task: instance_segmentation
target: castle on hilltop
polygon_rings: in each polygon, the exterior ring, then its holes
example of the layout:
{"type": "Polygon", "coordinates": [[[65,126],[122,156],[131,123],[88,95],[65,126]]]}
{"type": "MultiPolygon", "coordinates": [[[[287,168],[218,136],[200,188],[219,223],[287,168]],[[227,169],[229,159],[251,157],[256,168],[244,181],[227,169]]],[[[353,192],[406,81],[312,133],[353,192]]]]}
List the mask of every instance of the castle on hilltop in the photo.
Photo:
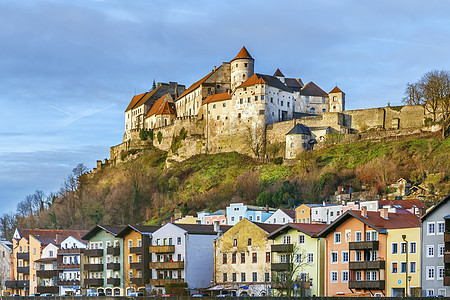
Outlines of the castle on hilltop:
{"type": "Polygon", "coordinates": [[[150,91],[133,97],[125,112],[125,132],[122,144],[111,148],[111,159],[118,162],[126,151],[143,148],[145,142],[140,137],[140,132],[144,130],[152,131],[153,146],[169,152],[169,158],[180,161],[198,153],[214,153],[235,151],[257,157],[266,156],[266,149],[272,144],[282,144],[285,159],[293,159],[302,151],[312,149],[314,144],[322,142],[328,133],[353,133],[369,128],[386,129],[419,128],[423,126],[424,112],[421,106],[405,106],[398,109],[378,108],[365,110],[345,111],[345,93],[337,86],[327,93],[312,81],[306,84],[299,78],[286,78],[278,68],[273,75],[254,73],[255,60],[244,46],[238,54],[229,62],[224,62],[188,88],[175,82],[159,83],[150,91]]]}

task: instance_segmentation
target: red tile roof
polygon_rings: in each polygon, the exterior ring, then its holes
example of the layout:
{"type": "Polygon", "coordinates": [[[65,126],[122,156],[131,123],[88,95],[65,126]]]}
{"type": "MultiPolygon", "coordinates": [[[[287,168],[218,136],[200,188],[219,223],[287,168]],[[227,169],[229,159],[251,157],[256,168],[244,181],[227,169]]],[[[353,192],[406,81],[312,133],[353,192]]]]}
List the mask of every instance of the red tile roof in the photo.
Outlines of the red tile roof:
{"type": "Polygon", "coordinates": [[[255,225],[259,227],[265,231],[270,234],[271,233],[279,229],[283,225],[273,224],[263,223],[251,222],[255,225]]]}
{"type": "Polygon", "coordinates": [[[39,240],[39,238],[56,238],[56,234],[60,234],[62,236],[62,240],[70,236],[73,236],[74,238],[81,239],[81,236],[85,234],[88,231],[84,230],[66,230],[46,229],[19,229],[19,230],[21,237],[29,238],[29,235],[32,235],[39,240]]]}
{"type": "Polygon", "coordinates": [[[163,104],[169,100],[173,100],[172,99],[169,93],[168,93],[164,95],[157,100],[155,102],[147,114],[146,117],[148,117],[155,114],[163,107],[163,104]]]}
{"type": "Polygon", "coordinates": [[[194,83],[180,95],[177,99],[179,99],[184,96],[188,94],[200,86],[204,82],[213,74],[222,67],[220,65],[219,67],[212,71],[204,77],[198,81],[194,83]]]}
{"type": "Polygon", "coordinates": [[[333,90],[328,93],[342,93],[342,91],[336,86],[333,90]]]}
{"type": "Polygon", "coordinates": [[[301,90],[301,95],[312,96],[328,97],[328,94],[313,82],[310,82],[304,86],[303,87],[301,90]]]}
{"type": "Polygon", "coordinates": [[[273,76],[280,77],[285,77],[282,72],[281,72],[279,68],[277,68],[277,69],[273,76]]]}
{"type": "Polygon", "coordinates": [[[287,86],[280,81],[277,77],[273,76],[255,73],[251,76],[244,82],[239,86],[237,88],[250,86],[258,84],[267,84],[271,86],[285,91],[292,92],[287,86]]]}
{"type": "Polygon", "coordinates": [[[176,110],[175,105],[174,103],[170,103],[167,101],[165,101],[161,107],[156,113],[155,115],[176,115],[176,110]]]}
{"type": "Polygon", "coordinates": [[[245,47],[246,46],[243,46],[235,58],[232,59],[231,62],[237,59],[244,59],[242,58],[249,59],[247,58],[253,59],[251,55],[249,53],[245,47]]]}
{"type": "Polygon", "coordinates": [[[226,93],[221,93],[212,95],[207,97],[204,101],[203,104],[205,104],[220,101],[226,100],[230,100],[231,98],[231,94],[224,92],[226,93]]]}
{"type": "Polygon", "coordinates": [[[136,106],[136,105],[143,96],[145,96],[146,93],[144,93],[137,95],[133,96],[133,97],[130,103],[126,109],[125,112],[132,109],[132,108],[136,106]]]}
{"type": "Polygon", "coordinates": [[[379,207],[381,208],[386,205],[390,205],[392,206],[397,205],[404,209],[411,209],[414,207],[425,209],[429,208],[421,201],[417,199],[406,199],[404,200],[379,200],[378,203],[379,207]]]}

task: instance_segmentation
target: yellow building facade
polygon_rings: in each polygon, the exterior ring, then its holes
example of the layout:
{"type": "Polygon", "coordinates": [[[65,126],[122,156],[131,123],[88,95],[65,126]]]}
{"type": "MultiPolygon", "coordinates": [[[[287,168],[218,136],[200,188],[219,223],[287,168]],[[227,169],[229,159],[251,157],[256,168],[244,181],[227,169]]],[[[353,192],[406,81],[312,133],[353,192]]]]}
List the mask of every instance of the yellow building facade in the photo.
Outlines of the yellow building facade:
{"type": "Polygon", "coordinates": [[[311,223],[311,209],[308,205],[302,204],[295,208],[295,222],[298,223],[311,223]]]}

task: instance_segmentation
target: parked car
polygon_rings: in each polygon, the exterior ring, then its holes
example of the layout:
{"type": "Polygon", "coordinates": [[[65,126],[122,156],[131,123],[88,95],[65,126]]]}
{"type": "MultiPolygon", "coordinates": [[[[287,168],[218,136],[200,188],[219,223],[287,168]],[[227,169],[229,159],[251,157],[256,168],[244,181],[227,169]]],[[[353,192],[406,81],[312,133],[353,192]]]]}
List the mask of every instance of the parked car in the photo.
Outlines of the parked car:
{"type": "Polygon", "coordinates": [[[36,297],[42,295],[40,293],[36,293],[34,294],[30,294],[29,297],[36,297]]]}
{"type": "Polygon", "coordinates": [[[40,294],[40,297],[50,297],[54,296],[50,293],[44,293],[40,294]]]}
{"type": "Polygon", "coordinates": [[[192,294],[191,297],[203,297],[204,295],[200,293],[194,293],[196,294],[192,294]]]}
{"type": "Polygon", "coordinates": [[[133,292],[128,296],[133,297],[135,297],[144,296],[143,292],[133,292]]]}

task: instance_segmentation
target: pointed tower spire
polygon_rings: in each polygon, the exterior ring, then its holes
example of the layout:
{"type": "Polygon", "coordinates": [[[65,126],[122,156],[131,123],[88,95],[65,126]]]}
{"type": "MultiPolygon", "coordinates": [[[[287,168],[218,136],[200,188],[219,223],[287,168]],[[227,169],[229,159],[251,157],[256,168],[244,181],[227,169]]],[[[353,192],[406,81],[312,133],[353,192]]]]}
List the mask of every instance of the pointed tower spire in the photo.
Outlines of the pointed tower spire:
{"type": "Polygon", "coordinates": [[[277,69],[273,76],[278,77],[285,77],[283,73],[281,72],[279,68],[277,68],[277,69]]]}
{"type": "Polygon", "coordinates": [[[152,90],[155,90],[156,88],[156,83],[154,78],[153,81],[152,90]]]}
{"type": "Polygon", "coordinates": [[[246,46],[243,46],[235,58],[234,58],[230,61],[233,61],[237,59],[243,59],[241,58],[248,59],[253,59],[249,52],[248,51],[245,47],[246,46]]]}

